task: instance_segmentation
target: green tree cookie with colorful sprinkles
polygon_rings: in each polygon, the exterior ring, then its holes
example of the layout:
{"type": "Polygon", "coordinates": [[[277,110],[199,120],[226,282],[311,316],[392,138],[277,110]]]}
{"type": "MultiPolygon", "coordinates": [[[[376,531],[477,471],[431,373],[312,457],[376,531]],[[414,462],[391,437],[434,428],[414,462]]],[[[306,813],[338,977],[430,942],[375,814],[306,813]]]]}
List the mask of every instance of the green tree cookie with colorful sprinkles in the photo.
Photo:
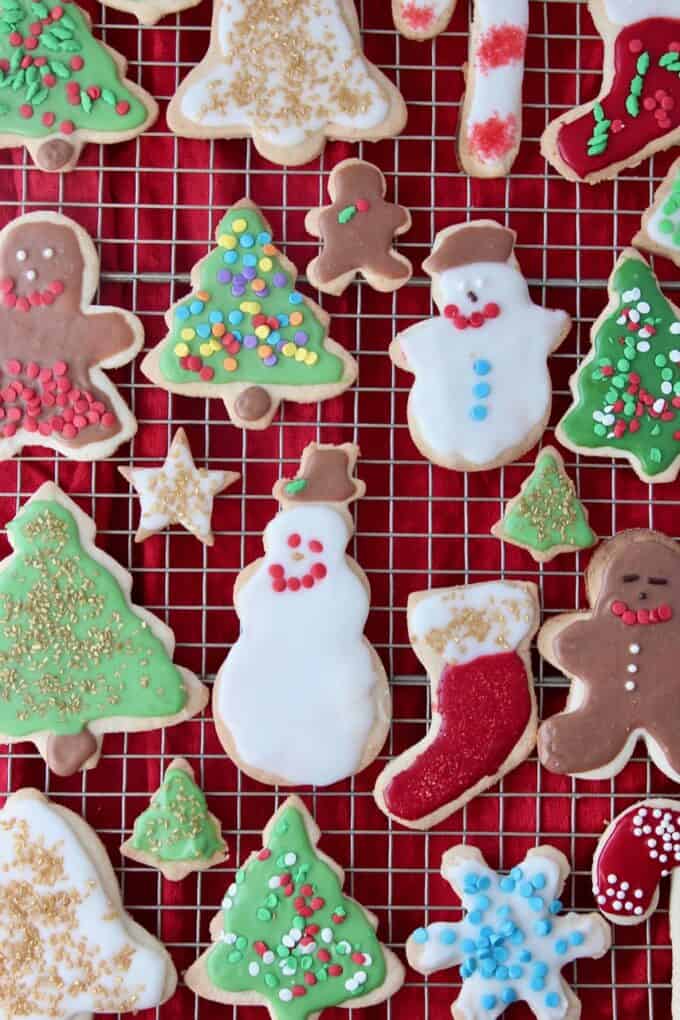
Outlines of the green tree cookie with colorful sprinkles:
{"type": "Polygon", "coordinates": [[[533,471],[523,483],[519,493],[507,505],[502,519],[492,527],[492,534],[506,542],[526,549],[537,562],[547,562],[562,552],[572,552],[590,547],[597,542],[597,537],[589,526],[587,512],[577,496],[574,484],[566,472],[561,454],[553,447],[547,446],[538,453],[533,471]]]}
{"type": "Polygon", "coordinates": [[[300,799],[290,796],[268,823],[263,834],[263,848],[253,853],[237,873],[223,900],[222,909],[210,925],[213,944],[185,974],[186,984],[200,997],[224,1004],[267,1006],[272,1020],[303,1020],[318,1017],[324,1009],[336,1006],[364,1008],[388,999],[403,985],[404,969],[396,956],[379,941],[376,935],[377,919],[363,907],[342,893],[343,869],[316,848],[321,833],[300,799]]]}
{"type": "Polygon", "coordinates": [[[41,486],[6,527],[14,552],[0,564],[0,744],[29,739],[34,743],[52,771],[63,776],[97,765],[104,733],[149,730],[181,722],[199,712],[206,704],[208,692],[194,674],[173,664],[174,637],[170,629],[149,612],[130,603],[131,577],[121,566],[94,545],[95,523],[52,482],[41,486]]]}
{"type": "Polygon", "coordinates": [[[161,785],[154,795],[148,808],[136,818],[131,837],[121,845],[121,853],[128,858],[157,868],[169,881],[180,881],[192,872],[205,870],[228,859],[228,852],[222,836],[219,820],[209,812],[205,796],[196,783],[193,769],[184,758],[176,758],[168,766],[161,785]]]}
{"type": "Polygon", "coordinates": [[[635,246],[654,253],[664,255],[680,267],[680,157],[671,166],[664,180],[658,188],[652,204],[643,215],[640,230],[632,240],[635,246]]]}
{"type": "Polygon", "coordinates": [[[328,316],[319,306],[295,289],[297,269],[273,244],[270,226],[254,204],[245,198],[229,210],[216,229],[217,248],[193,267],[191,280],[194,292],[171,307],[166,316],[169,333],[146,357],[141,367],[146,376],[163,389],[191,396],[221,397],[233,422],[243,428],[263,429],[268,426],[283,399],[305,404],[339,395],[354,382],[357,370],[355,360],[339,345],[328,337],[328,316]]]}
{"type": "Polygon", "coordinates": [[[651,269],[643,257],[632,249],[627,249],[618,260],[609,283],[609,304],[591,330],[592,348],[570,381],[574,402],[557,426],[556,435],[563,445],[577,452],[591,452],[598,456],[628,459],[637,475],[645,482],[667,482],[675,480],[680,464],[680,310],[664,296],[651,269]]]}
{"type": "Polygon", "coordinates": [[[158,109],[154,99],[137,85],[125,78],[127,62],[121,55],[92,36],[90,17],[79,6],[66,0],[0,0],[0,146],[25,146],[38,167],[47,171],[68,171],[76,165],[83,145],[89,141],[108,143],[130,139],[138,135],[156,120],[158,109]]]}

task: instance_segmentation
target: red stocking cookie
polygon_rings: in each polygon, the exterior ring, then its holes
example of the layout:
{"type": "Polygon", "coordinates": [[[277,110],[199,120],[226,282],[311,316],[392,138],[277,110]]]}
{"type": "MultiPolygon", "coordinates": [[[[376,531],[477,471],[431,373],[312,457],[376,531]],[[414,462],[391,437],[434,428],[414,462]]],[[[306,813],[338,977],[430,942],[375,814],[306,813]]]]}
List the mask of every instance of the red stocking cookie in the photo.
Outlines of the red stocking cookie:
{"type": "Polygon", "coordinates": [[[607,779],[617,774],[627,763],[639,738],[644,740],[654,764],[671,779],[680,783],[680,685],[677,678],[677,662],[680,655],[680,629],[678,625],[680,576],[680,545],[658,532],[640,529],[622,532],[598,549],[585,572],[590,611],[555,616],[542,627],[538,640],[540,653],[573,681],[565,711],[541,724],[538,737],[539,759],[550,771],[593,779],[607,779]]]}
{"type": "Polygon", "coordinates": [[[535,586],[531,583],[498,581],[411,594],[408,603],[409,636],[415,652],[427,670],[432,687],[433,717],[428,735],[389,764],[377,779],[374,796],[381,810],[410,828],[427,829],[453,813],[528,757],[535,745],[536,707],[528,648],[538,624],[539,613],[535,586]]]}
{"type": "Polygon", "coordinates": [[[411,262],[393,249],[393,239],[411,228],[411,214],[406,208],[385,201],[386,183],[382,173],[375,165],[356,159],[348,159],[337,165],[331,173],[328,188],[332,202],[330,206],[310,210],[305,221],[306,231],[322,240],[324,250],[307,266],[307,275],[312,284],[326,293],[341,295],[357,273],[361,274],[374,289],[383,292],[391,292],[404,285],[412,275],[411,262]]]}

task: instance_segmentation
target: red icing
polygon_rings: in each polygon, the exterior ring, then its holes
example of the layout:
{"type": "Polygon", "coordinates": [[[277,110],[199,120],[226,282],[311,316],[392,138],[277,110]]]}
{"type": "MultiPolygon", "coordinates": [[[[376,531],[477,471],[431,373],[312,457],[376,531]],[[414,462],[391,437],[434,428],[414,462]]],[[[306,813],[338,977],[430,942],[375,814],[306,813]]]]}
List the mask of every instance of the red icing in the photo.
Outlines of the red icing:
{"type": "Polygon", "coordinates": [[[431,25],[434,20],[434,8],[431,6],[418,6],[414,3],[408,3],[403,6],[402,15],[404,19],[412,28],[420,30],[427,29],[431,25]]]}
{"type": "Polygon", "coordinates": [[[525,664],[515,651],[483,656],[463,665],[446,667],[442,674],[437,693],[437,709],[443,719],[435,740],[406,769],[391,780],[384,791],[385,803],[392,814],[403,819],[418,820],[455,800],[482,779],[497,773],[525,731],[531,715],[531,702],[525,664]]]}
{"type": "Polygon", "coordinates": [[[468,145],[471,150],[487,161],[500,159],[513,149],[517,142],[518,132],[517,118],[512,115],[506,118],[502,118],[495,114],[490,118],[483,122],[476,123],[471,126],[468,137],[468,145]]]}
{"type": "Polygon", "coordinates": [[[666,603],[652,609],[644,608],[636,610],[631,609],[626,603],[620,600],[615,600],[611,605],[612,614],[620,619],[627,626],[638,625],[648,625],[669,622],[673,616],[673,611],[671,606],[666,603]]]}
{"type": "Polygon", "coordinates": [[[670,41],[680,36],[680,19],[657,18],[646,20],[624,28],[617,37],[615,45],[615,75],[611,91],[600,102],[606,118],[624,126],[610,132],[607,148],[600,155],[588,156],[588,141],[592,134],[595,123],[591,103],[585,113],[559,130],[557,137],[557,148],[562,159],[579,177],[584,178],[614,164],[628,160],[652,142],[661,142],[665,134],[676,129],[680,124],[680,79],[678,75],[659,66],[659,60],[668,50],[670,41]],[[644,78],[639,117],[631,117],[625,106],[631,82],[636,73],[637,54],[631,52],[630,45],[637,41],[642,41],[642,49],[650,54],[650,66],[644,78]],[[654,116],[658,105],[657,92],[667,103],[661,107],[662,120],[654,116]],[[651,107],[650,99],[656,99],[651,107]]]}
{"type": "Polygon", "coordinates": [[[485,73],[493,69],[505,66],[514,62],[521,62],[524,58],[526,39],[526,33],[523,28],[509,24],[504,24],[491,27],[481,38],[477,53],[477,57],[480,70],[485,73]]]}

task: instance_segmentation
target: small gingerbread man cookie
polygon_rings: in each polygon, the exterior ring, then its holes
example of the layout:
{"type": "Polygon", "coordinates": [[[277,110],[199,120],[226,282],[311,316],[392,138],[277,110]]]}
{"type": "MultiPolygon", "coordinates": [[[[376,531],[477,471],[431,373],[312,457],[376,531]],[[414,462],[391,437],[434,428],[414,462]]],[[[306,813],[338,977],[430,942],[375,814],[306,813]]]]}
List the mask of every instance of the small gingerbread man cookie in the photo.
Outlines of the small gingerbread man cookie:
{"type": "Polygon", "coordinates": [[[405,207],[385,201],[386,181],[378,167],[358,159],[348,159],[337,165],[331,173],[328,186],[332,205],[310,210],[304,223],[308,232],[322,241],[323,251],[307,266],[307,274],[311,283],[324,293],[341,295],[359,272],[373,289],[382,292],[393,292],[408,282],[412,274],[412,266],[409,260],[393,249],[393,238],[410,230],[411,214],[405,207]]]}

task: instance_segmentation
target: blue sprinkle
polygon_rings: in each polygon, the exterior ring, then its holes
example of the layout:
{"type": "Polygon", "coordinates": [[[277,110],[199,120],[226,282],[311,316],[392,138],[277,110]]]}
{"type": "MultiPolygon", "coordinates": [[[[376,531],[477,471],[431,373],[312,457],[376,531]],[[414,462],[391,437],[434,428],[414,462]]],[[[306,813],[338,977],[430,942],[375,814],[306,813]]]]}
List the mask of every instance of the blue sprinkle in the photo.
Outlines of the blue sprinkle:
{"type": "Polygon", "coordinates": [[[521,929],[517,928],[510,937],[511,942],[516,945],[521,945],[525,940],[524,934],[521,929]]]}
{"type": "Polygon", "coordinates": [[[496,1005],[497,1000],[495,995],[491,994],[484,994],[481,998],[481,1003],[482,1007],[489,1010],[493,1009],[496,1005]]]}
{"type": "Polygon", "coordinates": [[[552,930],[552,925],[550,921],[546,919],[544,919],[535,923],[534,930],[538,935],[542,936],[546,936],[550,934],[552,930]]]}
{"type": "Polygon", "coordinates": [[[289,325],[289,316],[285,313],[280,312],[276,314],[278,319],[280,327],[284,327],[289,325]]]}
{"type": "Polygon", "coordinates": [[[467,874],[464,879],[464,891],[468,893],[477,893],[477,877],[473,874],[467,874]]]}
{"type": "Polygon", "coordinates": [[[549,968],[544,962],[538,961],[534,963],[533,970],[535,976],[544,977],[548,974],[549,968]]]}
{"type": "Polygon", "coordinates": [[[293,291],[289,296],[289,303],[296,305],[300,304],[303,300],[303,296],[299,292],[293,291]]]}
{"type": "Polygon", "coordinates": [[[529,963],[532,959],[532,953],[528,950],[522,950],[519,956],[520,962],[525,963],[529,963]]]}
{"type": "Polygon", "coordinates": [[[282,338],[280,332],[277,330],[272,330],[266,341],[270,344],[276,344],[280,342],[282,338]]]}
{"type": "Polygon", "coordinates": [[[502,991],[501,996],[503,1002],[508,1005],[516,1001],[517,999],[517,994],[515,990],[511,988],[507,988],[502,991]]]}
{"type": "Polygon", "coordinates": [[[543,978],[538,976],[534,976],[531,980],[530,984],[531,990],[539,992],[545,989],[545,982],[543,978]]]}
{"type": "Polygon", "coordinates": [[[255,243],[255,239],[252,235],[248,233],[243,233],[239,238],[239,242],[240,246],[247,249],[252,247],[255,243]]]}
{"type": "Polygon", "coordinates": [[[477,398],[482,399],[488,397],[491,391],[491,388],[489,384],[485,382],[475,384],[473,388],[473,395],[477,398]]]}
{"type": "Polygon", "coordinates": [[[502,925],[501,930],[502,934],[509,937],[513,934],[515,930],[515,924],[511,921],[507,921],[502,925]]]}
{"type": "Polygon", "coordinates": [[[257,243],[261,245],[270,244],[272,240],[272,236],[270,232],[263,231],[258,234],[257,239],[257,243]]]}
{"type": "Polygon", "coordinates": [[[428,931],[424,928],[417,928],[413,933],[413,940],[417,943],[422,944],[427,942],[429,938],[428,931]]]}
{"type": "Polygon", "coordinates": [[[188,319],[190,314],[188,306],[180,306],[176,311],[176,315],[179,320],[184,320],[188,319]]]}
{"type": "Polygon", "coordinates": [[[477,946],[476,942],[470,938],[462,940],[461,947],[464,953],[472,953],[476,952],[477,946]]]}
{"type": "Polygon", "coordinates": [[[244,266],[251,267],[255,267],[257,264],[257,258],[254,254],[246,253],[243,257],[243,262],[244,266]]]}
{"type": "Polygon", "coordinates": [[[500,963],[504,963],[508,960],[509,956],[509,951],[502,946],[498,946],[494,951],[494,957],[496,961],[500,963]]]}
{"type": "Polygon", "coordinates": [[[509,917],[511,913],[511,909],[507,904],[498,908],[496,912],[499,918],[504,919],[509,917]]]}
{"type": "Polygon", "coordinates": [[[491,946],[491,940],[487,936],[483,936],[477,941],[477,945],[479,949],[486,950],[491,946]]]}
{"type": "Polygon", "coordinates": [[[442,944],[447,945],[452,945],[456,940],[456,934],[452,928],[448,928],[441,931],[440,936],[440,940],[442,944]]]}
{"type": "Polygon", "coordinates": [[[521,896],[525,898],[531,897],[533,893],[533,887],[530,881],[523,881],[520,885],[519,891],[521,896]]]}
{"type": "Polygon", "coordinates": [[[236,250],[230,250],[225,252],[223,256],[223,261],[228,264],[232,265],[238,261],[238,254],[236,250]]]}
{"type": "Polygon", "coordinates": [[[549,908],[549,912],[554,915],[558,914],[563,910],[563,904],[560,900],[556,899],[550,903],[549,908]]]}
{"type": "Polygon", "coordinates": [[[575,931],[570,934],[569,939],[570,943],[574,946],[578,946],[583,944],[585,940],[584,936],[581,932],[575,931]]]}
{"type": "Polygon", "coordinates": [[[462,979],[469,978],[475,972],[476,968],[476,962],[474,958],[470,958],[463,963],[460,969],[460,974],[462,979]]]}
{"type": "Polygon", "coordinates": [[[532,896],[529,900],[529,905],[532,910],[536,912],[541,912],[544,908],[544,904],[542,898],[539,896],[532,896]]]}
{"type": "Polygon", "coordinates": [[[520,979],[524,974],[523,968],[517,965],[513,965],[509,967],[509,976],[513,979],[520,979]]]}
{"type": "MultiPolygon", "coordinates": [[[[473,364],[473,370],[475,374],[483,376],[488,374],[491,370],[491,363],[485,359],[477,359],[473,364]]],[[[515,871],[519,871],[521,869],[514,869],[515,871]]]]}
{"type": "Polygon", "coordinates": [[[498,966],[496,970],[495,976],[497,980],[503,981],[507,980],[509,975],[508,968],[504,966],[498,966]]]}
{"type": "Polygon", "coordinates": [[[487,937],[493,936],[494,932],[493,928],[486,924],[481,930],[480,935],[487,937]]]}
{"type": "Polygon", "coordinates": [[[478,895],[475,901],[475,904],[478,910],[484,911],[488,909],[490,905],[490,901],[488,897],[484,895],[478,895]]]}
{"type": "Polygon", "coordinates": [[[216,310],[209,313],[209,321],[212,323],[220,323],[224,321],[224,313],[218,310],[216,310]]]}
{"type": "Polygon", "coordinates": [[[491,960],[483,960],[480,966],[480,971],[483,977],[490,978],[494,976],[496,969],[495,963],[491,960]]]}
{"type": "Polygon", "coordinates": [[[555,1008],[559,1006],[561,1001],[558,993],[554,992],[549,992],[545,999],[546,1006],[551,1008],[555,1008]]]}
{"type": "Polygon", "coordinates": [[[481,911],[475,910],[470,912],[468,916],[468,921],[473,925],[480,925],[483,920],[483,915],[481,911]]]}
{"type": "MultiPolygon", "coordinates": [[[[523,873],[521,867],[514,867],[510,872],[510,877],[516,881],[520,881],[523,877],[523,873]]],[[[487,362],[483,362],[483,364],[488,364],[487,362]]]]}
{"type": "Polygon", "coordinates": [[[531,883],[535,889],[539,890],[545,888],[546,883],[546,879],[544,875],[539,873],[531,879],[531,883]]]}
{"type": "Polygon", "coordinates": [[[568,948],[568,942],[564,939],[559,939],[555,944],[555,949],[556,953],[562,955],[566,953],[568,948]]]}
{"type": "Polygon", "coordinates": [[[196,327],[196,331],[199,337],[206,338],[211,336],[211,329],[209,325],[205,324],[201,324],[196,327]]]}
{"type": "Polygon", "coordinates": [[[491,879],[487,876],[483,876],[478,878],[478,889],[481,891],[485,891],[490,887],[491,883],[491,879]]]}
{"type": "Polygon", "coordinates": [[[241,331],[235,329],[231,331],[232,335],[237,341],[241,342],[243,338],[241,331]]]}
{"type": "Polygon", "coordinates": [[[510,893],[514,892],[515,888],[515,881],[510,877],[508,876],[501,879],[500,883],[500,887],[503,892],[510,893]]]}
{"type": "Polygon", "coordinates": [[[473,420],[477,421],[481,421],[485,420],[488,414],[488,410],[485,406],[481,405],[473,405],[470,410],[470,416],[473,420]]]}
{"type": "Polygon", "coordinates": [[[240,310],[236,309],[229,312],[228,318],[231,325],[237,325],[241,323],[244,317],[244,315],[240,310]]]}
{"type": "Polygon", "coordinates": [[[192,314],[200,314],[204,309],[204,302],[199,300],[193,300],[190,305],[190,310],[192,314]]]}

